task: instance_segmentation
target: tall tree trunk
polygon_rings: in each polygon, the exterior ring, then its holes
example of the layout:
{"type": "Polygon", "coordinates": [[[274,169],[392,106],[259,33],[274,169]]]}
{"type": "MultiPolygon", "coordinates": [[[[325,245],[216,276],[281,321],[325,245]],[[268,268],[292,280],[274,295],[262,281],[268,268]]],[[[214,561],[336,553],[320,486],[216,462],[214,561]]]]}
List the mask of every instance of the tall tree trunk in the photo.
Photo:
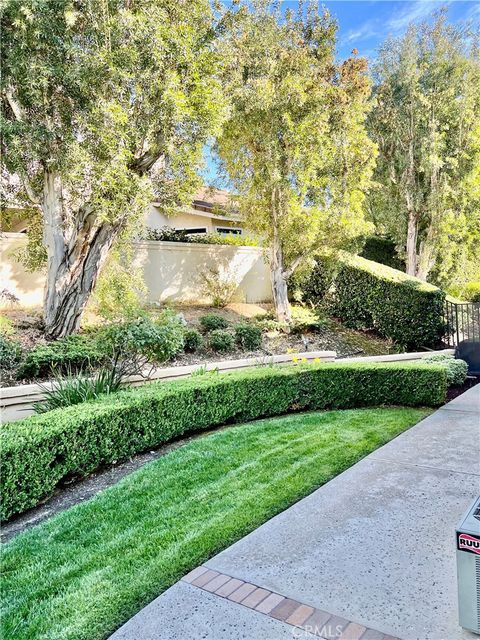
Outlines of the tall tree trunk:
{"type": "Polygon", "coordinates": [[[281,193],[277,185],[272,188],[271,201],[272,243],[270,253],[270,272],[272,288],[273,302],[277,318],[279,322],[290,324],[291,320],[291,312],[288,297],[288,290],[287,283],[288,277],[285,269],[283,251],[279,227],[279,217],[282,208],[281,193]]]}
{"type": "Polygon", "coordinates": [[[283,252],[277,229],[274,229],[270,260],[270,270],[273,299],[275,309],[278,321],[289,324],[291,320],[291,312],[288,297],[287,279],[284,268],[283,252]]]}
{"type": "Polygon", "coordinates": [[[417,236],[418,232],[417,221],[417,217],[414,211],[410,209],[408,216],[407,236],[406,247],[406,273],[415,277],[417,273],[417,236]]]}
{"type": "Polygon", "coordinates": [[[77,216],[68,216],[64,208],[61,179],[57,174],[45,172],[42,207],[44,218],[44,241],[47,249],[48,259],[47,280],[44,301],[44,315],[46,334],[52,338],[64,337],[76,331],[79,327],[81,316],[112,244],[118,235],[121,226],[102,222],[96,225],[94,213],[86,208],[77,216]]]}
{"type": "Polygon", "coordinates": [[[420,244],[417,262],[417,277],[425,281],[427,280],[428,276],[434,265],[436,256],[435,247],[435,221],[432,220],[427,231],[426,237],[420,244]]]}

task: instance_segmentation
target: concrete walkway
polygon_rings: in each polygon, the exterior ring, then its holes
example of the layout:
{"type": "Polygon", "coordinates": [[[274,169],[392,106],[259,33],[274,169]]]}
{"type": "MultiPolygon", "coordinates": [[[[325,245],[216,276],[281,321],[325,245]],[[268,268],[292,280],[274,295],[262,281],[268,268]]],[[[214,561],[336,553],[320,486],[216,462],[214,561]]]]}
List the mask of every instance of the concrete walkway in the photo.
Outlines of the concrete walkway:
{"type": "Polygon", "coordinates": [[[408,640],[463,640],[479,637],[459,628],[457,621],[455,548],[454,535],[456,523],[473,498],[480,493],[480,385],[477,385],[313,493],[210,560],[187,579],[176,584],[140,612],[111,637],[116,640],[202,639],[219,640],[274,640],[284,638],[312,638],[317,629],[305,623],[307,631],[293,625],[302,612],[335,622],[321,635],[342,640],[381,640],[393,636],[408,640]],[[252,600],[260,598],[258,588],[281,603],[267,613],[246,598],[243,605],[228,599],[216,585],[232,584],[233,577],[252,600]]]}

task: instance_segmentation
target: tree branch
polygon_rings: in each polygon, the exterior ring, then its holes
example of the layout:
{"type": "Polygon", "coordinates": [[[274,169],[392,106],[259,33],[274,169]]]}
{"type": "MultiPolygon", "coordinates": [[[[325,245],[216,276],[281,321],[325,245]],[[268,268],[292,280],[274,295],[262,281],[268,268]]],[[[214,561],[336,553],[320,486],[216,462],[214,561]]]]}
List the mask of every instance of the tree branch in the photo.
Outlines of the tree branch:
{"type": "Polygon", "coordinates": [[[141,175],[142,175],[149,171],[157,161],[162,157],[165,162],[165,154],[161,151],[154,151],[153,149],[149,149],[139,157],[134,159],[130,164],[130,169],[141,175]]]}
{"type": "Polygon", "coordinates": [[[304,258],[308,255],[309,251],[305,251],[294,259],[288,269],[284,270],[283,274],[286,279],[290,278],[293,274],[304,258]]]}
{"type": "MultiPolygon", "coordinates": [[[[25,115],[21,106],[14,96],[12,88],[7,88],[5,92],[7,101],[15,117],[18,122],[25,122],[25,115]]],[[[40,204],[40,197],[36,193],[32,186],[26,170],[25,170],[20,177],[26,192],[33,204],[40,204]]]]}

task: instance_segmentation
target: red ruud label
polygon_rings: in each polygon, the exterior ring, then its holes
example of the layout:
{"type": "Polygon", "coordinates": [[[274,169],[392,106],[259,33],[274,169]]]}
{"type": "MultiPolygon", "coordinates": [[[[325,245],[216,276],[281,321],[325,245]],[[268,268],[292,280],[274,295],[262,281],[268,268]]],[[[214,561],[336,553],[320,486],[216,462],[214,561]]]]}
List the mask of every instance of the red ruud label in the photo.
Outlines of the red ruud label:
{"type": "Polygon", "coordinates": [[[457,533],[457,547],[459,550],[480,555],[480,538],[464,533],[457,533]]]}

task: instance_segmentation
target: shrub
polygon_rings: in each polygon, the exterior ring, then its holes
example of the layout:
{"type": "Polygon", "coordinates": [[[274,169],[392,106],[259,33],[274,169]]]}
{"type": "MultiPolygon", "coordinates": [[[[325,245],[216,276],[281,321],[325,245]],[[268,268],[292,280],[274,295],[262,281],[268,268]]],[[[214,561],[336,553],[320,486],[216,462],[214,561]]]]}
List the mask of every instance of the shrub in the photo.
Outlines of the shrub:
{"type": "Polygon", "coordinates": [[[171,311],[165,311],[154,320],[148,316],[144,316],[132,321],[109,325],[102,331],[102,335],[109,352],[113,354],[120,354],[125,357],[137,354],[144,356],[149,362],[164,362],[170,359],[183,350],[184,344],[184,330],[180,319],[171,311]]]}
{"type": "MultiPolygon", "coordinates": [[[[444,307],[445,294],[438,288],[401,272],[360,257],[343,253],[339,256],[338,269],[334,284],[334,292],[331,299],[331,311],[349,327],[360,329],[373,329],[383,336],[392,339],[400,345],[407,348],[430,347],[436,346],[445,334],[444,307]]],[[[322,265],[322,259],[318,257],[318,264],[322,265]]]]}
{"type": "Polygon", "coordinates": [[[295,334],[299,334],[305,332],[314,331],[326,326],[328,322],[325,318],[321,318],[318,311],[304,306],[295,306],[291,308],[292,320],[290,328],[291,332],[295,334]]]}
{"type": "Polygon", "coordinates": [[[477,303],[480,303],[480,282],[468,282],[464,289],[462,296],[465,300],[477,303]]]}
{"type": "Polygon", "coordinates": [[[103,464],[108,464],[159,445],[188,432],[206,429],[229,422],[243,422],[293,411],[352,408],[383,405],[436,406],[444,401],[446,389],[446,371],[437,365],[385,363],[340,364],[335,363],[296,367],[265,367],[227,374],[198,376],[182,380],[148,384],[140,388],[133,388],[92,402],[56,410],[5,425],[1,433],[3,496],[1,515],[4,519],[33,506],[50,494],[64,478],[88,474],[103,464]]]}
{"type": "Polygon", "coordinates": [[[45,377],[51,374],[52,370],[62,373],[84,369],[100,364],[105,358],[105,350],[100,341],[96,340],[94,336],[86,335],[74,335],[36,347],[28,352],[17,373],[17,379],[40,377],[45,377]]]}
{"type": "Polygon", "coordinates": [[[147,290],[141,269],[135,264],[129,250],[121,254],[116,249],[109,255],[107,263],[103,269],[94,290],[90,303],[96,313],[101,317],[110,322],[129,320],[135,319],[144,314],[141,303],[141,298],[147,290]]]}
{"type": "Polygon", "coordinates": [[[256,350],[260,348],[262,344],[262,332],[261,328],[252,324],[243,323],[245,324],[240,324],[235,327],[235,340],[238,346],[244,349],[251,350],[256,350]]]}
{"type": "Polygon", "coordinates": [[[405,268],[405,262],[398,257],[395,244],[390,238],[379,236],[372,236],[366,239],[365,243],[360,255],[369,260],[403,271],[405,268]]]}
{"type": "Polygon", "coordinates": [[[160,229],[156,229],[148,228],[145,237],[146,240],[157,241],[168,241],[189,243],[208,244],[238,246],[258,246],[258,240],[250,236],[235,234],[207,233],[189,235],[186,230],[178,230],[168,227],[164,227],[160,229]]]}
{"type": "Polygon", "coordinates": [[[258,246],[259,242],[258,240],[250,236],[234,234],[208,233],[206,234],[199,234],[194,236],[190,236],[190,242],[196,243],[221,245],[238,246],[258,246]]]}
{"type": "Polygon", "coordinates": [[[464,360],[455,358],[453,356],[445,354],[433,354],[423,358],[424,362],[436,364],[443,366],[445,368],[447,377],[447,386],[460,386],[465,382],[468,372],[468,365],[464,360]]]}
{"type": "Polygon", "coordinates": [[[193,329],[189,329],[184,332],[184,348],[186,352],[195,352],[201,349],[203,345],[203,338],[201,334],[197,330],[193,329]]]}
{"type": "Polygon", "coordinates": [[[228,352],[234,350],[234,339],[231,333],[223,329],[217,329],[209,333],[209,345],[212,350],[219,352],[228,352]]]}
{"type": "Polygon", "coordinates": [[[38,414],[47,412],[52,410],[98,399],[101,396],[117,392],[121,389],[122,376],[121,372],[114,368],[103,367],[90,377],[83,375],[75,375],[71,373],[66,377],[56,376],[51,389],[41,385],[44,399],[38,402],[33,404],[34,412],[38,414]]]}
{"type": "Polygon", "coordinates": [[[13,293],[6,288],[5,288],[0,291],[0,306],[5,307],[13,307],[19,303],[19,298],[13,293]]]}
{"type": "Polygon", "coordinates": [[[1,333],[0,334],[0,370],[8,370],[14,368],[17,364],[21,356],[21,347],[18,342],[1,333]]]}
{"type": "Polygon", "coordinates": [[[158,229],[148,228],[145,235],[145,239],[151,241],[163,241],[186,242],[191,242],[191,237],[187,235],[187,230],[177,230],[167,226],[158,229]]]}
{"type": "Polygon", "coordinates": [[[238,287],[238,283],[236,282],[235,278],[227,273],[221,274],[218,269],[207,269],[207,271],[201,275],[201,284],[204,294],[210,298],[214,307],[225,307],[232,299],[238,287]]]}
{"type": "Polygon", "coordinates": [[[329,292],[334,282],[338,272],[339,264],[338,260],[332,256],[323,256],[316,260],[311,270],[306,272],[301,272],[297,279],[294,278],[293,286],[298,290],[298,296],[302,301],[312,303],[316,306],[323,304],[327,300],[329,292]]]}
{"type": "Polygon", "coordinates": [[[13,335],[14,333],[13,323],[12,322],[8,317],[0,315],[0,335],[5,337],[9,337],[13,335]]]}
{"type": "Polygon", "coordinates": [[[229,322],[223,317],[217,314],[207,314],[207,315],[200,317],[199,321],[204,330],[208,332],[219,329],[224,329],[229,326],[229,322]]]}

